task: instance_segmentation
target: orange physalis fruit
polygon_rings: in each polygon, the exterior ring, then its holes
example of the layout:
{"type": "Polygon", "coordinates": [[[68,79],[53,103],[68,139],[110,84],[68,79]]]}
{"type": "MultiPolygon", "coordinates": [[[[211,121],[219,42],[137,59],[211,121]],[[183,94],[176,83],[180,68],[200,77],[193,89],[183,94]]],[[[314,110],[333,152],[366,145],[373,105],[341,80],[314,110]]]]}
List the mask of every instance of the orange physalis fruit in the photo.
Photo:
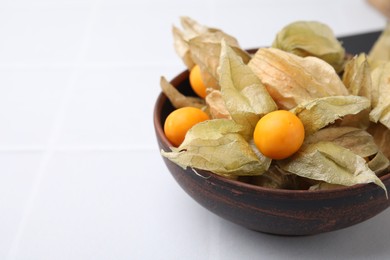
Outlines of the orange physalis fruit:
{"type": "Polygon", "coordinates": [[[262,117],[258,122],[255,128],[253,136],[255,144],[262,154],[272,159],[285,159],[298,151],[304,141],[305,133],[304,127],[300,119],[294,113],[284,110],[278,110],[269,113],[262,117]]]}

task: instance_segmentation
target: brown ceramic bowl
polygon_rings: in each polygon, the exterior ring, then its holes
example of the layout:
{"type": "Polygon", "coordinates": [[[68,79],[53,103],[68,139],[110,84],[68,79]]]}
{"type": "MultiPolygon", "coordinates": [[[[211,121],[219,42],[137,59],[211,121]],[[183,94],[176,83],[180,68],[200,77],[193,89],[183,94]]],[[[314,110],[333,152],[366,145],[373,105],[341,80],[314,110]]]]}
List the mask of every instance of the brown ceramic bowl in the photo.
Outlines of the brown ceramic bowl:
{"type": "MultiPolygon", "coordinates": [[[[207,171],[197,170],[196,172],[189,168],[185,170],[163,157],[164,162],[177,182],[193,199],[212,212],[230,221],[253,230],[280,235],[309,235],[332,231],[354,225],[375,216],[390,206],[390,199],[386,199],[385,192],[375,184],[365,184],[332,190],[315,191],[301,190],[288,190],[265,188],[242,182],[228,179],[207,171]]],[[[154,126],[159,148],[168,151],[171,145],[165,136],[163,130],[163,125],[166,117],[174,109],[164,94],[160,94],[156,102],[154,110],[154,126]]],[[[184,94],[192,95],[188,80],[188,72],[184,71],[170,82],[184,94]]],[[[390,172],[380,178],[390,192],[390,172]]]]}
{"type": "MultiPolygon", "coordinates": [[[[386,198],[384,190],[373,184],[365,184],[332,190],[315,191],[301,190],[288,190],[265,188],[242,182],[228,179],[207,171],[197,170],[196,172],[189,168],[185,170],[163,157],[164,162],[177,182],[193,199],[212,212],[228,220],[253,230],[280,235],[308,235],[331,231],[351,226],[366,220],[378,214],[390,206],[390,200],[386,198]]],[[[169,152],[171,144],[165,136],[163,130],[163,124],[167,115],[174,109],[164,94],[160,94],[156,102],[154,112],[154,124],[159,148],[169,152]]],[[[188,72],[184,71],[170,82],[183,93],[191,94],[188,79],[188,72]]],[[[390,192],[390,172],[380,178],[390,192]]]]}
{"type": "MultiPolygon", "coordinates": [[[[332,190],[317,191],[299,190],[286,190],[265,188],[242,182],[228,179],[206,171],[189,169],[185,170],[163,157],[164,162],[179,185],[196,201],[210,211],[232,222],[253,230],[280,235],[310,235],[342,229],[362,222],[380,213],[390,206],[390,199],[387,199],[383,190],[375,184],[364,184],[332,190]]],[[[154,126],[159,148],[168,151],[171,145],[165,136],[163,130],[163,124],[167,115],[174,109],[164,94],[160,94],[156,102],[154,112],[154,126]]],[[[368,52],[381,32],[376,32],[355,35],[339,38],[350,53],[368,52]]],[[[188,80],[188,72],[184,71],[170,82],[183,93],[191,95],[192,93],[188,80]]],[[[390,172],[380,177],[390,193],[390,172]]]]}

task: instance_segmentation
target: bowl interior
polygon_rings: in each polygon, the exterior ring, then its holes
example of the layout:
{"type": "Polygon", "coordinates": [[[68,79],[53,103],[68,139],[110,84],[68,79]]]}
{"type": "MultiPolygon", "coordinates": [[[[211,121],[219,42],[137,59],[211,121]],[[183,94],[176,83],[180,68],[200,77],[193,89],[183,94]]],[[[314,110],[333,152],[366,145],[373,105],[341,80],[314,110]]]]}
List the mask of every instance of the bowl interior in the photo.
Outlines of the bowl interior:
{"type": "MultiPolygon", "coordinates": [[[[159,145],[166,148],[166,150],[173,146],[166,137],[164,133],[163,127],[166,117],[175,109],[170,102],[164,94],[165,93],[160,93],[155,104],[154,113],[154,123],[156,134],[158,139],[159,145]]],[[[290,194],[293,193],[299,193],[301,197],[301,195],[307,192],[311,196],[316,194],[329,193],[341,192],[345,190],[352,190],[357,187],[366,185],[368,184],[360,184],[349,187],[345,187],[339,188],[332,190],[318,190],[316,191],[300,190],[276,189],[263,187],[240,181],[234,180],[229,179],[218,175],[211,172],[197,169],[196,172],[201,172],[202,175],[207,176],[212,176],[220,179],[227,182],[231,182],[235,184],[240,186],[247,185],[252,188],[262,190],[269,192],[278,192],[290,194]]],[[[177,88],[185,95],[192,96],[196,96],[190,87],[188,78],[190,73],[186,70],[177,75],[170,83],[177,88]]],[[[390,172],[381,177],[382,182],[390,178],[390,172]]],[[[389,186],[388,189],[390,190],[389,186]]]]}

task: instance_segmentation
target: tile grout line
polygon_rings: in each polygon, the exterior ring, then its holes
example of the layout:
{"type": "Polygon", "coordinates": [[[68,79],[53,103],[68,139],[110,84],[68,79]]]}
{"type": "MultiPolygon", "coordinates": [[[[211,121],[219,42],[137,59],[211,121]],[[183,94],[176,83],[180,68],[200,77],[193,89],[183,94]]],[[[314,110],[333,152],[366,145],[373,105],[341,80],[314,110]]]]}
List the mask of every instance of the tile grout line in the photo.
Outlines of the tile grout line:
{"type": "MultiPolygon", "coordinates": [[[[207,254],[207,259],[212,260],[217,259],[221,259],[220,245],[221,241],[221,223],[220,219],[216,219],[214,216],[210,216],[209,219],[209,246],[207,254]]],[[[215,0],[211,0],[209,5],[210,7],[209,11],[210,13],[210,20],[211,20],[210,24],[214,24],[217,10],[218,10],[216,1],[215,0]]]]}
{"type": "MultiPolygon", "coordinates": [[[[72,71],[66,91],[59,106],[57,114],[53,123],[46,148],[44,149],[42,158],[31,188],[30,195],[27,199],[21,219],[12,242],[6,259],[9,260],[15,259],[17,255],[19,246],[21,240],[28,221],[32,213],[41,185],[43,179],[47,170],[47,167],[52,157],[55,150],[54,147],[59,137],[66,113],[66,110],[69,105],[70,99],[74,91],[75,86],[75,82],[79,72],[78,66],[75,66],[72,71]]],[[[86,56],[87,49],[90,39],[90,33],[93,26],[96,21],[98,12],[101,5],[99,0],[92,6],[85,28],[85,35],[81,43],[77,62],[81,64],[86,56]]]]}
{"type": "MultiPolygon", "coordinates": [[[[51,148],[51,151],[56,152],[129,152],[148,151],[159,152],[157,146],[137,145],[79,145],[75,146],[56,146],[51,148]]],[[[11,146],[13,147],[0,147],[0,153],[6,153],[35,152],[44,153],[47,149],[47,147],[41,146],[21,146],[17,147],[11,146]]]]}
{"type": "Polygon", "coordinates": [[[209,220],[208,226],[209,234],[209,247],[207,253],[207,259],[212,260],[214,260],[221,259],[220,248],[219,244],[220,246],[221,226],[221,220],[216,218],[214,215],[210,215],[209,220]]]}
{"type": "MultiPolygon", "coordinates": [[[[212,260],[217,259],[221,259],[220,245],[221,239],[221,225],[220,220],[215,218],[214,216],[210,216],[208,220],[209,234],[209,247],[207,253],[207,259],[212,260]]],[[[214,24],[217,10],[217,5],[215,0],[211,0],[209,5],[210,9],[209,7],[210,24],[214,24]]]]}
{"type": "Polygon", "coordinates": [[[70,62],[42,62],[26,64],[21,62],[9,63],[0,62],[0,69],[49,69],[65,69],[71,68],[84,69],[98,69],[121,68],[147,68],[151,67],[172,66],[182,66],[175,60],[164,60],[155,60],[153,61],[92,61],[70,62]]]}

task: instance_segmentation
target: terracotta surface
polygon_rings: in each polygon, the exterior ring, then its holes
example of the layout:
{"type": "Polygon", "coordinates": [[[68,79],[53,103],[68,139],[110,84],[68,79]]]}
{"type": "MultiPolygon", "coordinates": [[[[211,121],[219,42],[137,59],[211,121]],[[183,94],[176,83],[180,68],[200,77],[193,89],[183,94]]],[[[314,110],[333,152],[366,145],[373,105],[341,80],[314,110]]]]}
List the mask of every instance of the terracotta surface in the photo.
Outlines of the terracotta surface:
{"type": "MultiPolygon", "coordinates": [[[[163,158],[166,165],[177,182],[193,199],[212,212],[228,220],[253,230],[280,235],[309,235],[336,230],[360,223],[378,214],[390,206],[390,201],[386,198],[385,193],[381,188],[373,184],[356,185],[351,187],[328,191],[286,190],[270,189],[224,178],[210,172],[190,169],[185,170],[168,160],[163,158]]],[[[154,112],[154,125],[159,148],[168,151],[170,145],[163,132],[162,126],[165,118],[173,108],[162,93],[157,100],[154,112]]],[[[191,93],[188,81],[188,72],[184,71],[170,82],[186,95],[191,93]]],[[[390,172],[380,178],[390,192],[390,172]]]]}

